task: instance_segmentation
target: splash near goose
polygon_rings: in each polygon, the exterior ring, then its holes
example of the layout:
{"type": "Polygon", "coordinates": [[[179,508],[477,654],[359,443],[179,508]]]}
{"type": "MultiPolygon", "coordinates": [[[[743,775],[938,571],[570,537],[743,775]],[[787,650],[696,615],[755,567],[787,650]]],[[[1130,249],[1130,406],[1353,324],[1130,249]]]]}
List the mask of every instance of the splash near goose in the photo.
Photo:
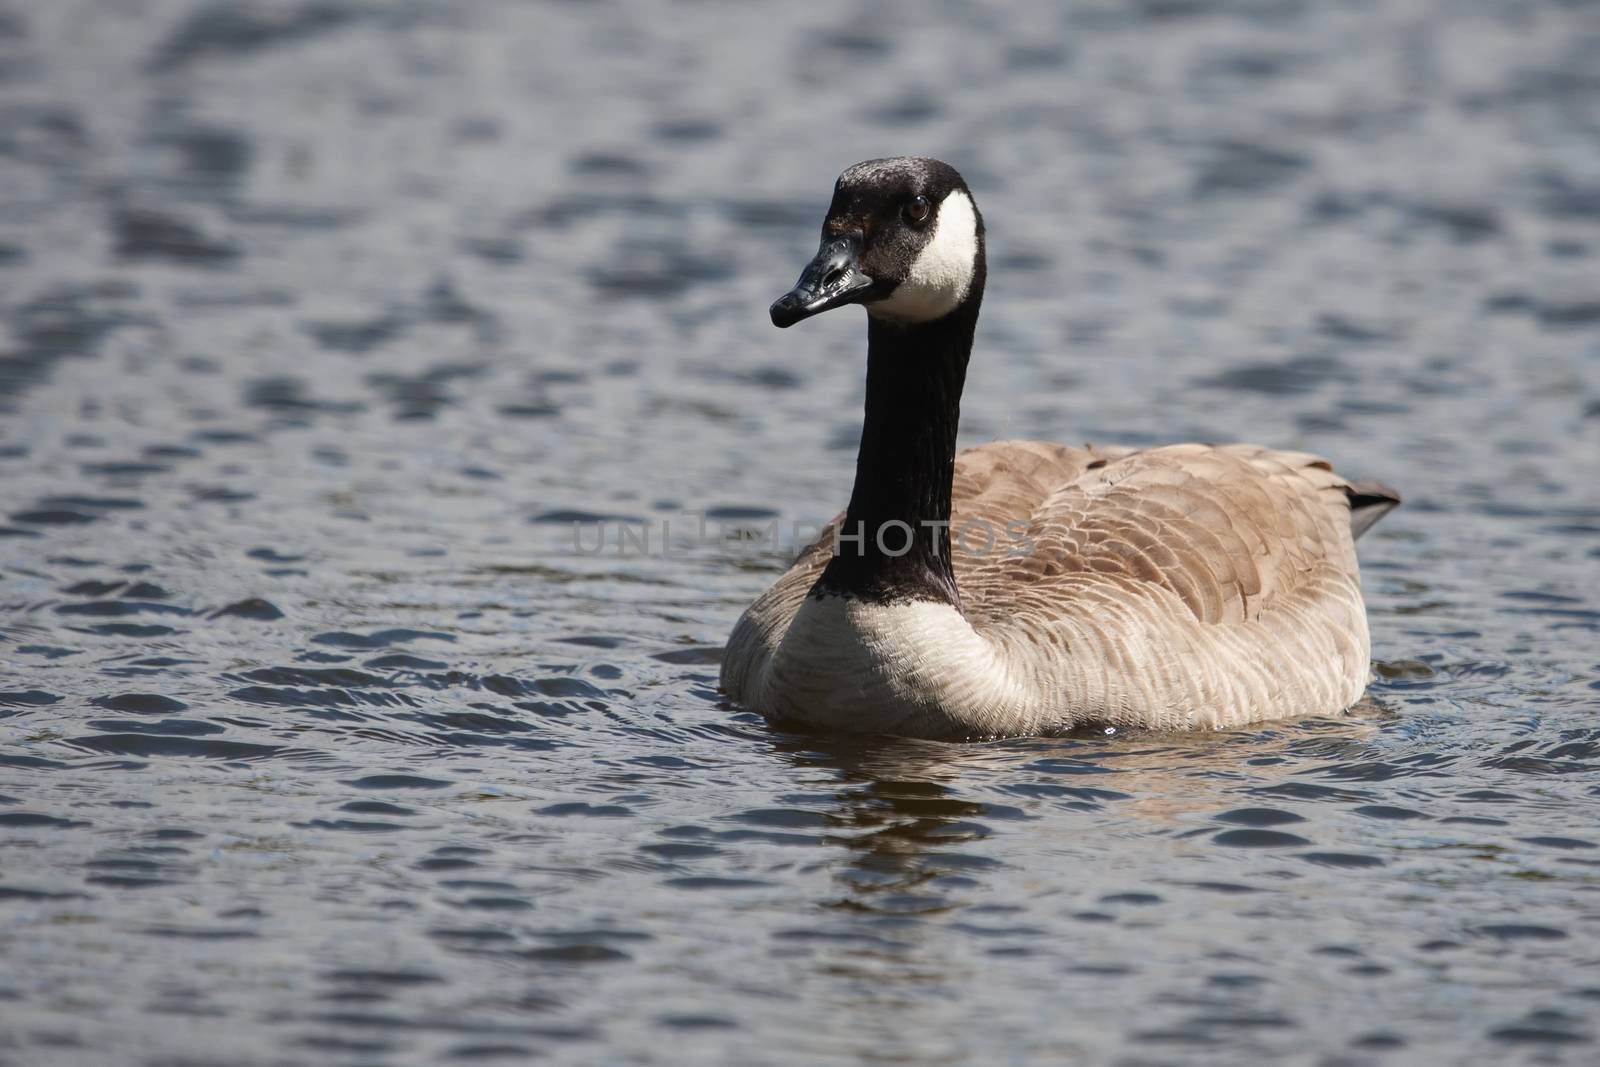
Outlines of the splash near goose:
{"type": "Polygon", "coordinates": [[[1072,447],[1037,441],[995,442],[956,453],[959,406],[986,276],[983,221],[960,174],[932,158],[896,158],[856,163],[838,178],[817,255],[770,313],[779,328],[848,303],[864,305],[869,319],[866,409],[854,486],[847,509],[739,619],[723,657],[721,684],[733,701],[771,717],[825,730],[938,738],[1049,734],[1093,724],[1175,730],[1210,729],[1340,712],[1360,699],[1369,678],[1369,637],[1353,540],[1400,501],[1386,486],[1346,481],[1319,457],[1247,445],[1180,444],[1147,449],[1072,447]]]}

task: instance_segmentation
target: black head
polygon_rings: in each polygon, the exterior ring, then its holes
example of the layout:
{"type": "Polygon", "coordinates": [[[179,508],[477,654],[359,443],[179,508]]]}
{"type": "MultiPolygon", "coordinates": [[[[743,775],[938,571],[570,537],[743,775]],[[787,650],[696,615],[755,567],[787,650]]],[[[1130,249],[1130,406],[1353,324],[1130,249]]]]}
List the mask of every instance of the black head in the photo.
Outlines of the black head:
{"type": "Polygon", "coordinates": [[[857,303],[866,305],[870,314],[884,321],[908,325],[936,321],[981,298],[984,269],[983,224],[964,180],[950,164],[930,158],[900,157],[859,162],[839,176],[823,227],[821,247],[794,288],[771,306],[772,323],[782,328],[832,308],[857,303]]]}

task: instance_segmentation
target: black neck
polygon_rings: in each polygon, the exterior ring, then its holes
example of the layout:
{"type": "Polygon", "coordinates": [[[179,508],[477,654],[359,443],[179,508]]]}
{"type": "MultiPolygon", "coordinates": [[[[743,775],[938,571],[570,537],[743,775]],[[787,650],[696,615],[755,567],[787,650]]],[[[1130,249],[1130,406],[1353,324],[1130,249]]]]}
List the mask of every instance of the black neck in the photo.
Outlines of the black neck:
{"type": "Polygon", "coordinates": [[[925,324],[898,326],[869,316],[869,345],[865,416],[854,487],[836,550],[814,588],[815,595],[842,595],[871,600],[937,600],[960,606],[950,555],[951,494],[961,396],[982,294],[980,273],[963,304],[944,318],[925,324]]]}

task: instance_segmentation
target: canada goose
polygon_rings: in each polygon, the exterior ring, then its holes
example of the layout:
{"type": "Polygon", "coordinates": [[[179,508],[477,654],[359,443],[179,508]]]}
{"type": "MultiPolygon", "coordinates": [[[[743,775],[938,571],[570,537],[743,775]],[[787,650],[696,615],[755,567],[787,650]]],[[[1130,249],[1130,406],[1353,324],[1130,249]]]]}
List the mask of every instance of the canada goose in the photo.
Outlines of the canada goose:
{"type": "Polygon", "coordinates": [[[1073,447],[1034,441],[995,442],[955,453],[959,404],[986,277],[983,223],[966,184],[954,168],[938,160],[906,157],[858,162],[838,178],[816,256],[769,312],[779,328],[844,304],[865,304],[868,317],[868,362],[864,427],[849,507],[739,619],[723,657],[721,684],[733,701],[769,716],[827,730],[937,738],[1048,734],[1090,724],[1176,730],[1227,728],[1249,722],[1336,713],[1358,701],[1370,676],[1369,637],[1353,541],[1400,500],[1387,486],[1345,481],[1320,457],[1245,445],[1181,444],[1148,449],[1073,447]]]}

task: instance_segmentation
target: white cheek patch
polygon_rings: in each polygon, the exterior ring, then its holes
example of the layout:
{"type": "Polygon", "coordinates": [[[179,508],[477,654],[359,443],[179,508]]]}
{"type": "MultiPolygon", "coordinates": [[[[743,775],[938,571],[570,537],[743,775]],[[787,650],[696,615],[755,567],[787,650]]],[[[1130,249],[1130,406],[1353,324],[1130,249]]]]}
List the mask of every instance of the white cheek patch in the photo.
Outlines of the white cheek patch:
{"type": "Polygon", "coordinates": [[[976,214],[971,198],[964,191],[956,190],[949,194],[938,208],[934,231],[912,265],[907,279],[886,298],[866,306],[870,314],[899,322],[914,323],[931,321],[952,312],[966,298],[972,282],[978,246],[976,214]]]}

